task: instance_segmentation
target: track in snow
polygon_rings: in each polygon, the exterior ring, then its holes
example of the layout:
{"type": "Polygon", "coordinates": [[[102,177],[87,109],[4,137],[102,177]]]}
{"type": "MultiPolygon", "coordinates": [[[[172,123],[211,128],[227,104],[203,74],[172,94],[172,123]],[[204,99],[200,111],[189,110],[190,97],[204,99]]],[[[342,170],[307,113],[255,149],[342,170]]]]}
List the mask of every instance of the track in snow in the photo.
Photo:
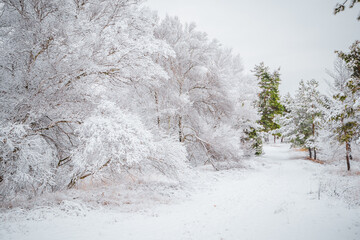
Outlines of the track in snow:
{"type": "Polygon", "coordinates": [[[218,239],[290,240],[300,239],[305,240],[341,240],[360,239],[360,208],[350,208],[344,203],[318,194],[319,186],[319,181],[316,174],[320,166],[314,163],[302,160],[303,153],[290,150],[287,145],[274,144],[265,146],[265,156],[255,160],[261,162],[259,169],[247,171],[226,171],[219,173],[210,185],[211,187],[196,192],[188,199],[176,204],[163,205],[151,208],[145,213],[137,212],[125,213],[114,210],[91,211],[84,217],[55,217],[51,219],[36,221],[30,221],[24,220],[6,224],[8,229],[0,231],[0,239],[82,239],[86,240],[95,239],[105,240],[110,239],[162,239],[166,240],[177,239],[202,239],[207,240],[218,239]]]}

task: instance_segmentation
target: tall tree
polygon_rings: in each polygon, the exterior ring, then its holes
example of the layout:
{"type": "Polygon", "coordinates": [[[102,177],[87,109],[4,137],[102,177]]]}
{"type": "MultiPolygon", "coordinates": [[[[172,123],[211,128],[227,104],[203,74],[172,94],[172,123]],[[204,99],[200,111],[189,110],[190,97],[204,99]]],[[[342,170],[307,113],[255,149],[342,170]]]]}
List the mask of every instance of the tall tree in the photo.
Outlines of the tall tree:
{"type": "MultiPolygon", "coordinates": [[[[258,105],[261,117],[259,123],[262,127],[261,131],[268,133],[280,127],[274,120],[275,116],[282,113],[284,110],[284,108],[280,102],[279,88],[280,80],[280,76],[279,69],[270,74],[269,67],[265,66],[263,62],[258,65],[253,70],[254,74],[257,78],[260,89],[259,97],[258,101],[258,105]]],[[[276,138],[276,134],[273,134],[275,143],[276,138]]]]}
{"type": "MultiPolygon", "coordinates": [[[[341,89],[338,89],[338,93],[333,96],[336,103],[336,110],[332,117],[333,120],[339,123],[339,125],[336,129],[338,136],[339,143],[344,143],[346,148],[346,155],[347,169],[350,170],[350,159],[352,158],[351,151],[351,142],[355,139],[360,139],[359,120],[360,122],[360,49],[360,41],[356,41],[351,45],[349,54],[341,51],[336,51],[340,59],[344,61],[348,70],[351,72],[350,76],[344,83],[341,89]]],[[[334,10],[334,15],[345,10],[345,6],[348,0],[346,0],[341,4],[337,4],[334,10]]],[[[353,8],[355,4],[360,3],[360,0],[350,0],[348,7],[353,8]]],[[[360,13],[357,19],[360,22],[360,13]]]]}
{"type": "Polygon", "coordinates": [[[350,170],[350,161],[352,158],[352,154],[351,145],[353,141],[360,138],[360,128],[359,124],[360,120],[360,41],[356,41],[350,48],[350,53],[337,52],[340,59],[343,60],[349,72],[350,72],[348,78],[335,81],[338,87],[333,96],[334,102],[331,115],[331,119],[337,124],[334,129],[338,137],[338,141],[342,144],[345,144],[347,169],[350,170]]]}
{"type": "Polygon", "coordinates": [[[217,41],[209,39],[206,33],[197,30],[195,24],[182,24],[177,17],[166,17],[159,25],[154,33],[156,37],[165,41],[173,48],[175,55],[168,58],[157,58],[170,77],[162,82],[166,83],[157,89],[159,102],[160,126],[173,135],[177,135],[178,140],[186,145],[192,162],[196,164],[213,161],[231,160],[238,161],[244,153],[242,148],[247,144],[241,144],[245,130],[255,125],[257,116],[255,108],[249,106],[253,100],[256,91],[250,78],[246,78],[243,74],[243,68],[239,57],[233,55],[231,50],[222,48],[217,41]]]}

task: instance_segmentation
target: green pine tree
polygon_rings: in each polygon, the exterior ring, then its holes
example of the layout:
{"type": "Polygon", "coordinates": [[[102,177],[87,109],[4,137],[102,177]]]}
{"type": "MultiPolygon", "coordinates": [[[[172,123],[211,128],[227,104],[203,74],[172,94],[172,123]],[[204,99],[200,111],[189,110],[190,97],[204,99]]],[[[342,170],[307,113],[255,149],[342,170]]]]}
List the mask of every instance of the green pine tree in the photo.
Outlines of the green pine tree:
{"type": "Polygon", "coordinates": [[[338,141],[342,144],[345,144],[346,151],[346,155],[347,169],[350,170],[350,161],[352,157],[351,145],[353,141],[360,138],[360,106],[359,102],[360,96],[360,41],[356,41],[350,48],[350,52],[346,53],[339,51],[337,51],[338,56],[345,62],[346,66],[351,72],[351,76],[347,81],[342,91],[339,91],[339,93],[333,96],[335,101],[337,101],[337,108],[334,115],[331,119],[339,123],[335,130],[338,137],[338,141]]]}
{"type": "MultiPolygon", "coordinates": [[[[280,102],[279,86],[280,82],[280,78],[279,69],[270,74],[269,68],[265,66],[263,62],[258,65],[256,65],[253,71],[258,80],[259,88],[260,86],[261,91],[259,95],[258,105],[261,117],[259,123],[262,127],[261,131],[268,133],[281,127],[274,121],[275,116],[282,113],[284,110],[284,108],[280,102]]],[[[277,134],[273,134],[274,136],[274,141],[277,134]]]]}
{"type": "Polygon", "coordinates": [[[255,128],[251,128],[251,130],[248,134],[248,135],[252,142],[252,147],[255,151],[255,155],[261,155],[263,152],[263,143],[261,138],[257,132],[255,128]]]}

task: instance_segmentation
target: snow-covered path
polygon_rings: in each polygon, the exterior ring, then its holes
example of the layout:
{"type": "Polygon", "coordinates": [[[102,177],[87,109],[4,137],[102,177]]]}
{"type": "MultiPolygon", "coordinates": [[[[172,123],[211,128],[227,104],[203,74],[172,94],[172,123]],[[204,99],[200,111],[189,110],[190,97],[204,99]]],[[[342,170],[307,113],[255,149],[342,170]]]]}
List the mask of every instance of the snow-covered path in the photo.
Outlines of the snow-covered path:
{"type": "Polygon", "coordinates": [[[360,209],[348,207],[345,203],[318,194],[319,186],[319,181],[316,174],[320,166],[314,163],[300,159],[303,153],[289,150],[287,145],[266,145],[266,155],[262,158],[257,159],[262,165],[259,169],[248,171],[231,170],[218,173],[209,187],[195,192],[189,199],[175,203],[153,207],[145,212],[125,213],[107,209],[90,211],[86,216],[54,217],[50,219],[37,221],[29,221],[25,220],[3,224],[8,227],[2,229],[0,224],[0,239],[100,239],[104,240],[111,239],[202,239],[206,240],[215,239],[259,239],[291,240],[298,239],[315,240],[319,239],[334,240],[360,239],[360,209]]]}

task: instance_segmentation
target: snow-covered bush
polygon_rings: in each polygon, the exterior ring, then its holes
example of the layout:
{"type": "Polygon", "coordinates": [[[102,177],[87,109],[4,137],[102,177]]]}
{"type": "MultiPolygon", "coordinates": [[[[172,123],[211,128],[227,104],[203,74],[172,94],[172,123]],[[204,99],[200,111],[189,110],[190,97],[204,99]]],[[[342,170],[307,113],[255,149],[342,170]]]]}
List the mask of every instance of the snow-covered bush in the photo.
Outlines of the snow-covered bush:
{"type": "Polygon", "coordinates": [[[23,124],[4,125],[1,127],[0,140],[0,198],[9,200],[16,197],[31,197],[46,191],[53,191],[73,186],[80,180],[91,176],[91,180],[97,182],[108,179],[115,180],[129,174],[140,178],[145,175],[159,174],[175,180],[180,180],[181,174],[187,172],[187,151],[183,144],[162,134],[156,137],[145,127],[137,116],[119,109],[112,102],[103,102],[94,112],[92,116],[88,117],[76,128],[75,133],[77,144],[73,149],[65,165],[59,160],[58,152],[54,143],[41,134],[37,134],[32,128],[23,124]]]}
{"type": "Polygon", "coordinates": [[[241,145],[240,138],[241,132],[235,129],[228,125],[221,125],[216,128],[209,129],[205,132],[203,142],[201,142],[202,146],[207,150],[208,158],[219,163],[215,164],[218,169],[220,165],[223,166],[230,163],[239,163],[244,157],[244,153],[241,145]]]}
{"type": "Polygon", "coordinates": [[[20,195],[28,197],[39,194],[51,189],[56,186],[55,178],[57,159],[56,152],[52,146],[50,146],[43,136],[33,133],[29,127],[29,126],[21,124],[9,124],[0,126],[0,198],[3,199],[7,198],[8,199],[14,198],[16,195],[20,195]]]}
{"type": "Polygon", "coordinates": [[[158,136],[154,136],[155,144],[155,151],[152,152],[152,157],[148,158],[145,164],[147,164],[149,173],[155,174],[160,172],[163,175],[170,179],[177,181],[184,181],[187,176],[189,176],[189,160],[187,159],[188,153],[186,148],[183,143],[179,142],[177,138],[173,137],[166,136],[164,133],[158,136]]]}
{"type": "Polygon", "coordinates": [[[107,102],[101,104],[92,116],[84,120],[84,122],[76,131],[81,143],[72,153],[73,169],[74,175],[69,185],[70,188],[79,180],[91,176],[93,180],[114,179],[121,177],[124,174],[136,174],[145,172],[154,169],[161,173],[170,177],[176,177],[176,171],[186,169],[186,150],[181,144],[169,138],[156,141],[150,131],[146,129],[138,117],[119,109],[112,102],[107,102]]]}

